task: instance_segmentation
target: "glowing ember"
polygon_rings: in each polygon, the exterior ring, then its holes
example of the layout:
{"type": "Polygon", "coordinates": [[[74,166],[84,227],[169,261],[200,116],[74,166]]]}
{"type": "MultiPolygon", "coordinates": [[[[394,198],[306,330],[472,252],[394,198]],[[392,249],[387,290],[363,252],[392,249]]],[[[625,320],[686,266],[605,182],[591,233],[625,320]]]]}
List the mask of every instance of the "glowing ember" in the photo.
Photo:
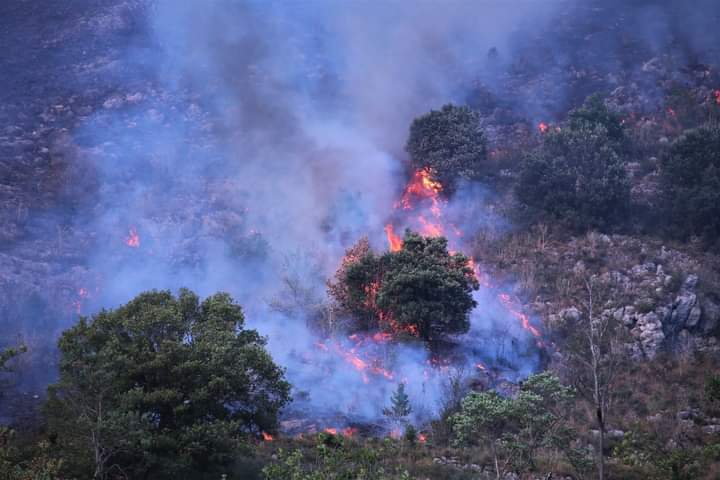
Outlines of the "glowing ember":
{"type": "Polygon", "coordinates": [[[548,124],[544,122],[540,122],[538,126],[538,129],[541,134],[544,134],[548,132],[549,130],[549,126],[548,124]]]}
{"type": "Polygon", "coordinates": [[[480,369],[482,371],[487,371],[487,367],[481,362],[479,362],[476,364],[476,368],[480,369]]]}
{"type": "Polygon", "coordinates": [[[427,437],[425,434],[421,433],[418,436],[418,441],[421,443],[426,443],[427,439],[427,437]]]}
{"type": "Polygon", "coordinates": [[[720,105],[720,89],[717,89],[712,92],[713,97],[715,98],[716,104],[720,105]]]}
{"type": "Polygon", "coordinates": [[[395,252],[401,250],[402,246],[402,239],[394,233],[394,228],[392,224],[387,224],[385,227],[385,232],[387,236],[388,242],[390,246],[390,251],[395,252]]]}
{"type": "MultiPolygon", "coordinates": [[[[368,345],[373,345],[389,341],[392,337],[389,333],[378,333],[367,335],[355,334],[348,337],[351,341],[355,342],[355,346],[351,348],[345,347],[339,342],[334,342],[332,351],[337,354],[356,369],[360,373],[362,380],[366,384],[370,382],[369,374],[384,378],[388,380],[393,380],[394,376],[392,372],[384,368],[379,358],[370,359],[364,358],[360,355],[368,356],[369,352],[365,349],[360,353],[360,349],[368,345]]],[[[327,352],[331,352],[327,345],[321,342],[316,342],[316,346],[321,350],[327,352]]]]}
{"type": "Polygon", "coordinates": [[[133,248],[139,248],[140,244],[140,238],[138,233],[135,227],[131,226],[129,231],[129,235],[124,241],[127,246],[133,248]]]}
{"type": "Polygon", "coordinates": [[[337,429],[335,428],[325,428],[323,431],[326,433],[333,435],[337,435],[337,429]]]}
{"type": "Polygon", "coordinates": [[[358,431],[358,429],[353,427],[348,427],[342,430],[342,435],[347,438],[352,438],[358,431]]]}
{"type": "Polygon", "coordinates": [[[261,432],[262,437],[264,441],[268,441],[269,442],[274,440],[274,437],[271,435],[265,432],[261,432]]]}

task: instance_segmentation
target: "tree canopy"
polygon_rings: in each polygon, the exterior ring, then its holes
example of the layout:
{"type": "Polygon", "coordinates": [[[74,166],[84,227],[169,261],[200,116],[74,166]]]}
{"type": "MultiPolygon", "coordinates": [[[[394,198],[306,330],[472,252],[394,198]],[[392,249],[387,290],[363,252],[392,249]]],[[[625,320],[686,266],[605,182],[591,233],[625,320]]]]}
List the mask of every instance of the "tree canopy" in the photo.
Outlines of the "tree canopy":
{"type": "Polygon", "coordinates": [[[467,107],[448,104],[437,110],[433,110],[417,118],[412,122],[406,148],[410,156],[411,165],[414,170],[425,168],[431,168],[435,178],[440,181],[446,191],[451,192],[460,179],[475,180],[482,177],[487,167],[487,143],[481,126],[479,114],[467,107]]]}
{"type": "Polygon", "coordinates": [[[630,186],[622,156],[622,129],[618,130],[617,119],[603,107],[598,106],[594,99],[582,108],[571,113],[569,121],[559,129],[551,130],[544,134],[542,144],[526,157],[522,165],[516,190],[516,195],[520,201],[534,210],[549,216],[576,230],[585,230],[591,228],[606,228],[622,218],[629,205],[630,186]]]}
{"type": "Polygon", "coordinates": [[[666,208],[669,214],[669,224],[673,233],[683,239],[694,235],[715,242],[720,234],[720,125],[708,124],[696,129],[688,130],[672,144],[667,154],[663,156],[661,166],[661,180],[666,208]]]}
{"type": "Polygon", "coordinates": [[[351,261],[345,262],[336,276],[335,283],[330,285],[329,291],[344,312],[360,319],[359,328],[381,328],[411,333],[425,340],[433,340],[448,334],[463,333],[469,329],[469,313],[476,305],[471,293],[480,287],[467,257],[459,253],[450,254],[447,249],[447,240],[443,237],[424,237],[408,230],[405,235],[402,247],[398,252],[387,252],[379,256],[366,247],[349,249],[346,259],[351,257],[351,261]]]}
{"type": "Polygon", "coordinates": [[[49,398],[46,410],[50,428],[56,432],[61,449],[93,453],[88,462],[95,470],[95,478],[106,478],[114,466],[133,479],[150,474],[153,478],[192,477],[194,472],[208,472],[230,462],[238,446],[241,434],[275,429],[279,411],[289,400],[289,384],[264,348],[265,340],[254,331],[245,329],[243,312],[228,294],[218,293],[202,301],[192,292],[183,289],[177,297],[168,291],[144,292],[119,309],[102,311],[91,319],[82,318],[77,325],[64,332],[58,343],[61,355],[59,381],[49,389],[49,398]]]}

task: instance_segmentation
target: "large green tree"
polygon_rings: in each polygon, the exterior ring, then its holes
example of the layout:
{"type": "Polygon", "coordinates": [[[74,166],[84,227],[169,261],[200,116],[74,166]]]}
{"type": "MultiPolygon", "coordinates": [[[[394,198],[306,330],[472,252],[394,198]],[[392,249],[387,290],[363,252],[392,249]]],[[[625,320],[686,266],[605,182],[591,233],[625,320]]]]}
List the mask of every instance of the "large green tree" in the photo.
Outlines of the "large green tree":
{"type": "Polygon", "coordinates": [[[694,235],[700,236],[709,241],[716,242],[720,235],[720,124],[709,124],[699,128],[687,131],[672,144],[667,154],[663,156],[661,166],[661,182],[666,208],[669,214],[668,223],[673,233],[682,238],[687,238],[694,235]]]}
{"type": "Polygon", "coordinates": [[[558,129],[552,129],[543,135],[542,144],[524,159],[515,192],[518,199],[533,211],[550,217],[574,229],[607,228],[623,218],[629,206],[630,186],[622,153],[623,147],[622,128],[616,123],[616,118],[595,100],[591,100],[582,108],[571,112],[569,120],[558,129]]]}
{"type": "Polygon", "coordinates": [[[487,173],[487,143],[481,125],[479,114],[467,107],[448,104],[437,110],[433,110],[417,118],[412,122],[406,148],[410,156],[411,166],[416,170],[424,168],[432,169],[434,178],[440,181],[447,191],[451,192],[457,182],[462,179],[475,180],[487,173]]]}
{"type": "Polygon", "coordinates": [[[265,341],[256,331],[245,329],[242,310],[227,293],[216,294],[202,301],[192,292],[183,289],[177,297],[168,291],[144,292],[127,304],[115,310],[102,311],[91,319],[82,318],[77,325],[64,332],[58,343],[61,355],[59,381],[50,387],[46,411],[50,428],[58,435],[58,442],[69,458],[85,458],[94,478],[107,478],[112,474],[122,474],[132,478],[202,478],[227,465],[236,455],[242,435],[276,428],[278,412],[289,401],[289,386],[281,369],[275,365],[264,347],[265,341]]]}
{"type": "Polygon", "coordinates": [[[385,253],[379,256],[364,247],[360,255],[351,257],[351,261],[344,262],[336,277],[335,283],[330,285],[329,292],[347,314],[360,318],[359,328],[386,328],[412,333],[425,340],[435,340],[448,334],[463,333],[469,329],[469,313],[476,305],[471,292],[479,288],[478,281],[467,257],[459,253],[449,254],[445,237],[424,237],[408,230],[405,235],[402,247],[399,251],[385,253]]]}

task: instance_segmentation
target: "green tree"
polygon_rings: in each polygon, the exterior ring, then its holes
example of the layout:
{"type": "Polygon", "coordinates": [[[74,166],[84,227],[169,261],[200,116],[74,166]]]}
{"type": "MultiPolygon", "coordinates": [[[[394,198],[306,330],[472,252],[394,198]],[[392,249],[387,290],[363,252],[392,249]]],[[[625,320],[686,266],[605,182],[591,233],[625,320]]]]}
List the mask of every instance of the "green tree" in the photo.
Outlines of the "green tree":
{"type": "Polygon", "coordinates": [[[572,388],[562,384],[559,378],[550,372],[543,372],[529,376],[522,384],[520,392],[514,402],[515,414],[518,420],[519,428],[512,441],[513,456],[515,465],[533,470],[537,468],[536,459],[537,453],[541,450],[545,453],[547,458],[552,457],[556,460],[562,455],[568,452],[572,435],[567,422],[571,409],[574,397],[574,392],[572,388]]]}
{"type": "Polygon", "coordinates": [[[608,109],[604,102],[603,97],[599,94],[595,94],[588,97],[581,107],[571,110],[568,116],[568,125],[571,130],[579,130],[583,128],[599,125],[603,126],[607,132],[608,138],[619,146],[625,143],[627,139],[620,115],[608,109]]]}
{"type": "Polygon", "coordinates": [[[489,445],[493,458],[497,479],[501,478],[500,460],[504,452],[502,440],[512,428],[515,414],[515,407],[512,400],[501,396],[493,391],[479,393],[473,391],[462,400],[460,411],[451,418],[457,445],[476,445],[480,443],[485,443],[489,445]]]}
{"type": "Polygon", "coordinates": [[[476,305],[471,293],[480,287],[467,257],[459,253],[450,254],[447,249],[447,240],[442,237],[424,237],[407,230],[401,250],[377,256],[369,249],[361,249],[364,253],[343,263],[329,292],[345,312],[359,319],[358,327],[362,329],[378,327],[409,332],[429,341],[449,334],[466,332],[469,327],[469,313],[476,305]]]}
{"type": "Polygon", "coordinates": [[[397,388],[391,397],[391,405],[383,410],[384,415],[396,422],[403,422],[408,415],[413,411],[410,402],[409,397],[405,391],[405,383],[400,382],[397,387],[397,388]]]}
{"type": "Polygon", "coordinates": [[[587,126],[575,130],[569,129],[548,132],[544,137],[542,145],[524,159],[515,193],[519,200],[534,209],[548,215],[574,229],[605,228],[622,217],[628,206],[629,198],[629,186],[623,162],[611,143],[606,130],[602,125],[587,126]]]}
{"type": "Polygon", "coordinates": [[[427,168],[432,170],[435,178],[441,182],[449,194],[460,179],[473,180],[481,178],[487,171],[487,143],[481,125],[479,114],[467,107],[448,104],[437,110],[432,110],[428,113],[417,118],[411,124],[409,137],[405,149],[409,153],[412,168],[416,170],[427,168]]]}
{"type": "Polygon", "coordinates": [[[606,228],[621,220],[629,205],[630,188],[621,151],[620,133],[616,131],[614,121],[588,107],[572,112],[568,123],[558,130],[551,130],[543,136],[542,144],[525,158],[521,166],[518,182],[515,190],[517,198],[533,211],[547,215],[578,231],[593,228],[606,228]]]}
{"type": "Polygon", "coordinates": [[[720,235],[720,124],[708,124],[699,128],[687,131],[672,144],[667,154],[661,158],[661,183],[665,206],[668,215],[668,226],[671,233],[685,239],[691,236],[702,236],[706,241],[716,242],[720,235]]]}
{"type": "Polygon", "coordinates": [[[94,479],[108,478],[113,472],[133,478],[192,478],[227,466],[237,453],[242,434],[274,430],[279,410],[289,401],[289,385],[264,348],[265,340],[254,331],[245,329],[242,310],[227,293],[216,294],[201,302],[195,294],[182,289],[178,297],[167,291],[144,292],[127,304],[115,310],[102,311],[91,319],[81,318],[77,325],[64,332],[59,341],[61,357],[59,381],[50,387],[46,411],[50,429],[57,433],[59,445],[72,459],[84,454],[94,479]]]}

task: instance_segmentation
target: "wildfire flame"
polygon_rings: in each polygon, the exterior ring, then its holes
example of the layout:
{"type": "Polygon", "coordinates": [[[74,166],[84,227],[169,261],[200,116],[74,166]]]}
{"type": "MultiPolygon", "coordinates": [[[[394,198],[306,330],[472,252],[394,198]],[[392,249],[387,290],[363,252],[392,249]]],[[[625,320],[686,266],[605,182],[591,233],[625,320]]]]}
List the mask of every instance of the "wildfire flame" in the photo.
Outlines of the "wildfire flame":
{"type": "Polygon", "coordinates": [[[533,336],[537,338],[541,338],[541,334],[539,330],[531,324],[527,315],[520,311],[515,307],[514,302],[510,295],[506,293],[500,293],[498,296],[501,302],[510,313],[520,320],[522,327],[526,330],[530,332],[533,336]]]}
{"type": "Polygon", "coordinates": [[[719,89],[712,91],[712,94],[715,99],[716,104],[719,105],[720,105],[720,89],[719,89]]]}
{"type": "Polygon", "coordinates": [[[264,441],[268,441],[269,442],[274,440],[274,437],[271,435],[265,432],[261,432],[262,437],[264,441]]]}
{"type": "Polygon", "coordinates": [[[365,335],[355,334],[348,337],[351,341],[355,342],[355,346],[350,348],[344,346],[339,342],[334,343],[332,350],[325,344],[317,341],[316,345],[322,350],[326,352],[334,352],[355,368],[360,373],[362,380],[366,384],[370,382],[369,374],[383,377],[388,380],[394,380],[394,374],[383,367],[379,359],[365,359],[360,355],[367,355],[366,351],[361,352],[361,348],[370,343],[376,344],[388,341],[391,337],[390,334],[382,333],[378,333],[371,335],[365,335]]]}
{"type": "Polygon", "coordinates": [[[544,134],[548,132],[549,130],[549,126],[548,124],[544,122],[540,122],[538,125],[538,129],[541,134],[544,134]]]}
{"type": "Polygon", "coordinates": [[[392,224],[387,224],[385,227],[385,231],[390,247],[390,251],[395,252],[401,250],[402,246],[402,239],[394,232],[394,228],[392,224]]]}
{"type": "Polygon", "coordinates": [[[433,178],[433,173],[432,169],[426,167],[415,172],[412,178],[406,187],[399,202],[399,206],[406,210],[413,209],[413,198],[421,198],[431,199],[433,203],[437,202],[439,194],[443,191],[441,183],[433,178]]]}
{"type": "Polygon", "coordinates": [[[138,233],[135,227],[131,226],[129,230],[129,235],[125,239],[124,243],[129,247],[134,248],[139,248],[140,244],[140,238],[138,233]]]}
{"type": "MultiPolygon", "coordinates": [[[[433,178],[433,170],[426,168],[416,171],[406,187],[400,200],[395,205],[395,209],[410,210],[417,210],[423,202],[430,201],[429,216],[426,210],[406,219],[412,223],[414,218],[417,227],[421,234],[434,237],[445,235],[445,231],[452,231],[457,239],[462,238],[462,232],[455,225],[449,224],[449,228],[445,228],[442,212],[442,207],[445,202],[439,195],[443,190],[442,184],[433,178]]],[[[530,323],[529,317],[521,311],[522,309],[510,295],[505,293],[498,293],[498,299],[503,306],[511,315],[519,320],[522,327],[538,340],[542,337],[540,331],[530,323]]],[[[395,232],[393,224],[387,224],[385,230],[390,250],[397,251],[402,248],[402,240],[395,232]]],[[[491,289],[493,287],[487,276],[482,275],[474,259],[469,257],[468,266],[483,287],[491,289]]],[[[403,332],[413,335],[417,335],[417,328],[403,328],[391,318],[387,318],[385,322],[392,332],[398,333],[403,332]]],[[[368,301],[375,302],[378,285],[372,285],[368,294],[368,301]]],[[[550,127],[546,122],[540,122],[539,127],[541,133],[547,132],[550,127]]],[[[379,312],[381,319],[383,319],[383,312],[379,312]]]]}
{"type": "Polygon", "coordinates": [[[425,434],[421,433],[418,436],[418,441],[421,443],[426,443],[427,439],[427,437],[425,434]]]}

